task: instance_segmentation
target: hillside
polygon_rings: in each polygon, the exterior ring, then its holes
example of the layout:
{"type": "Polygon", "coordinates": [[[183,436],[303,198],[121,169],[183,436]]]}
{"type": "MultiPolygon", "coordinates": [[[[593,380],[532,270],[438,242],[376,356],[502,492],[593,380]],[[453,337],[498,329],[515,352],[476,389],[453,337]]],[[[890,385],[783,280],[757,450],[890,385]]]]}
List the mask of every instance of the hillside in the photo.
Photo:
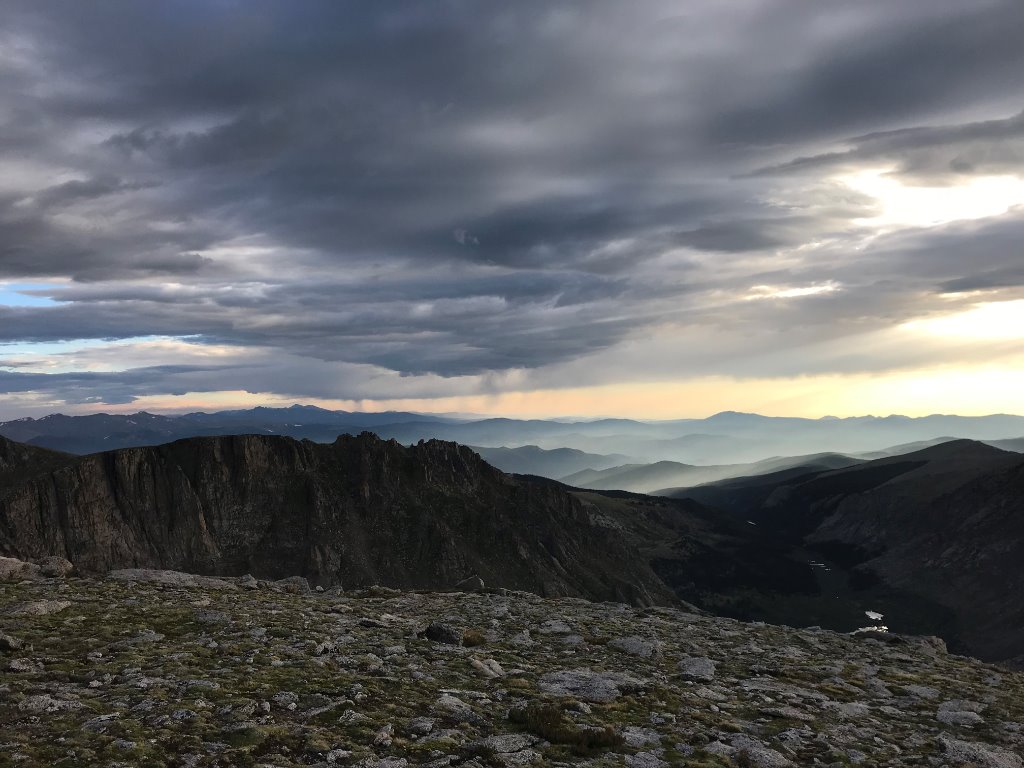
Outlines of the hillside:
{"type": "Polygon", "coordinates": [[[773,545],[808,550],[808,561],[826,564],[828,587],[844,600],[861,600],[896,621],[912,620],[947,638],[954,646],[985,658],[1008,660],[1019,664],[1024,646],[1024,611],[1015,597],[1024,583],[1024,457],[973,441],[950,441],[905,455],[881,459],[845,469],[736,479],[678,492],[674,494],[717,507],[739,519],[749,520],[773,545]]]}
{"type": "Polygon", "coordinates": [[[515,448],[502,447],[496,448],[470,446],[489,463],[504,472],[516,474],[535,475],[555,479],[586,470],[601,470],[620,465],[629,461],[629,457],[619,454],[606,455],[589,453],[569,448],[543,449],[533,445],[528,445],[515,448]]]}
{"type": "Polygon", "coordinates": [[[860,459],[833,453],[821,453],[807,456],[775,457],[745,464],[734,464],[697,466],[668,461],[664,461],[647,464],[630,464],[599,471],[589,470],[562,477],[562,481],[570,485],[596,490],[625,490],[633,492],[666,495],[681,487],[691,487],[728,478],[764,474],[795,467],[810,469],[832,469],[860,463],[860,459]]]}

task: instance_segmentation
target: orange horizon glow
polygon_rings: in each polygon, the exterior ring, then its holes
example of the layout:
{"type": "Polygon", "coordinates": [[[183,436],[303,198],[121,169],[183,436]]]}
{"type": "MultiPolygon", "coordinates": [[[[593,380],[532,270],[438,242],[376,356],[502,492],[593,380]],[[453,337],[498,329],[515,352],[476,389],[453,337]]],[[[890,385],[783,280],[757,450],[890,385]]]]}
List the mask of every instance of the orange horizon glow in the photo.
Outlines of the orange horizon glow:
{"type": "Polygon", "coordinates": [[[1017,370],[934,370],[875,375],[843,375],[809,376],[786,379],[733,379],[726,377],[707,377],[685,381],[624,384],[431,398],[363,399],[326,399],[231,391],[143,397],[129,404],[91,407],[87,412],[128,413],[142,410],[167,413],[256,407],[284,407],[298,403],[329,409],[362,412],[405,411],[517,418],[586,418],[617,417],[654,420],[684,418],[703,418],[722,411],[745,411],[764,415],[813,418],[895,414],[921,416],[943,413],[970,416],[996,414],[1024,414],[1024,368],[1017,370]],[[984,398],[977,397],[979,391],[987,391],[984,398]]]}

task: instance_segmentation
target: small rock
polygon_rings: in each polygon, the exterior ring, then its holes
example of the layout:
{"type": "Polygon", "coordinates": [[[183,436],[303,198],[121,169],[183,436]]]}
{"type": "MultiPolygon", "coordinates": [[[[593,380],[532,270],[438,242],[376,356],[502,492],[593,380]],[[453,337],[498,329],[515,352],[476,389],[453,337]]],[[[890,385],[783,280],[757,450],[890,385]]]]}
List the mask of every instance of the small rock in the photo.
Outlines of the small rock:
{"type": "Polygon", "coordinates": [[[409,734],[416,736],[423,736],[429,734],[434,729],[436,721],[434,718],[424,717],[418,717],[411,720],[406,729],[409,734]]]}
{"type": "Polygon", "coordinates": [[[0,631],[0,651],[4,651],[6,652],[19,650],[23,648],[24,644],[20,639],[0,631]]]}
{"type": "Polygon", "coordinates": [[[259,588],[259,582],[252,574],[247,574],[237,579],[237,584],[244,589],[249,590],[255,590],[259,588]]]}
{"type": "Polygon", "coordinates": [[[972,711],[950,710],[941,710],[936,714],[936,719],[943,724],[962,727],[971,727],[984,723],[984,719],[977,713],[972,711]]]}
{"type": "Polygon", "coordinates": [[[521,733],[508,734],[492,735],[476,743],[486,749],[501,754],[506,754],[518,752],[534,745],[539,739],[529,734],[521,733]]]}
{"type": "Polygon", "coordinates": [[[42,669],[42,665],[38,662],[34,660],[25,658],[18,658],[10,661],[8,665],[8,671],[16,673],[24,673],[37,671],[42,669]]]}
{"type": "Polygon", "coordinates": [[[660,656],[662,647],[660,642],[656,640],[650,640],[637,636],[630,636],[628,637],[612,639],[608,644],[609,646],[626,653],[643,658],[656,658],[660,656]]]}
{"type": "Polygon", "coordinates": [[[481,676],[485,678],[492,678],[504,676],[505,672],[498,662],[493,659],[479,660],[474,658],[470,660],[471,665],[477,672],[481,676]]]}
{"type": "Polygon", "coordinates": [[[623,730],[622,735],[626,745],[639,749],[659,745],[661,740],[661,734],[656,730],[634,726],[628,726],[623,730]]]}
{"type": "Polygon", "coordinates": [[[74,570],[73,564],[65,558],[57,556],[49,556],[40,561],[39,565],[42,575],[48,577],[63,578],[71,574],[74,570]]]}
{"type": "Polygon", "coordinates": [[[421,634],[421,636],[438,643],[454,645],[461,645],[463,633],[451,624],[436,622],[429,625],[421,634]]]}
{"type": "Polygon", "coordinates": [[[944,757],[953,765],[958,767],[987,768],[1024,768],[1024,761],[1021,757],[1003,749],[973,742],[962,741],[943,735],[939,737],[939,742],[945,753],[944,757]]]}
{"type": "Polygon", "coordinates": [[[272,582],[271,587],[276,590],[292,594],[311,594],[311,589],[307,579],[300,576],[292,576],[272,582]]]}
{"type": "Polygon", "coordinates": [[[6,557],[0,557],[0,581],[19,581],[34,578],[38,576],[40,572],[40,566],[14,558],[6,557]]]}
{"type": "Polygon", "coordinates": [[[669,764],[652,752],[639,752],[625,757],[625,765],[629,768],[664,768],[669,764]]]}
{"type": "Polygon", "coordinates": [[[394,725],[389,723],[378,730],[373,739],[373,745],[377,747],[384,748],[390,747],[393,741],[394,729],[394,725]]]}
{"type": "Polygon", "coordinates": [[[80,709],[83,705],[76,699],[58,699],[53,697],[48,694],[39,694],[26,697],[18,705],[18,709],[23,712],[42,713],[51,713],[63,711],[71,711],[80,709]]]}
{"type": "Polygon", "coordinates": [[[552,619],[544,622],[539,626],[537,631],[541,634],[572,634],[574,631],[572,627],[563,620],[558,620],[552,619]]]}
{"type": "Polygon", "coordinates": [[[597,672],[586,669],[558,671],[545,674],[540,679],[539,686],[542,691],[555,695],[569,696],[586,701],[597,703],[606,703],[618,698],[623,692],[622,688],[636,688],[642,686],[642,681],[620,673],[597,672]]]}
{"type": "Polygon", "coordinates": [[[706,657],[687,657],[680,660],[678,665],[680,672],[684,678],[696,681],[704,682],[708,682],[714,679],[716,672],[716,663],[712,660],[706,657]]]}
{"type": "Polygon", "coordinates": [[[10,614],[17,615],[42,616],[61,612],[72,605],[70,601],[54,600],[41,600],[24,603],[11,609],[10,614]]]}

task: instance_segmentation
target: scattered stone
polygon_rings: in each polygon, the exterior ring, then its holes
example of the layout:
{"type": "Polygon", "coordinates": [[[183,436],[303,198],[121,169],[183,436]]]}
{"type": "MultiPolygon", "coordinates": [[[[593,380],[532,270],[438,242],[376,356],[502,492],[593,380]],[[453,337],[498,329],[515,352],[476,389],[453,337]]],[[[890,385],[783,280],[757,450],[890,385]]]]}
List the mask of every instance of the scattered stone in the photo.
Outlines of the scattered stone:
{"type": "Polygon", "coordinates": [[[0,582],[7,581],[19,581],[38,577],[40,573],[40,566],[14,558],[6,557],[0,557],[0,582]]]}
{"type": "Polygon", "coordinates": [[[457,627],[447,623],[436,622],[431,624],[420,634],[425,638],[434,642],[452,645],[461,645],[463,634],[457,627]]]}
{"type": "Polygon", "coordinates": [[[34,672],[42,669],[42,664],[32,659],[22,658],[10,660],[7,668],[9,672],[18,673],[23,673],[34,672]]]}
{"type": "Polygon", "coordinates": [[[625,763],[628,768],[666,768],[669,764],[652,752],[637,752],[639,753],[625,756],[625,763]]]}
{"type": "Polygon", "coordinates": [[[376,747],[385,748],[390,747],[393,741],[394,729],[394,725],[389,723],[378,730],[373,739],[373,745],[376,747]]]}
{"type": "Polygon", "coordinates": [[[414,736],[424,736],[432,732],[435,726],[436,719],[427,717],[418,717],[411,720],[406,729],[408,733],[414,736]]]}
{"type": "Polygon", "coordinates": [[[470,662],[472,666],[478,673],[481,677],[490,678],[501,677],[506,674],[499,663],[493,659],[478,660],[474,658],[470,662]]]}
{"type": "Polygon", "coordinates": [[[73,573],[74,567],[72,563],[63,557],[55,556],[49,556],[39,562],[40,571],[43,576],[54,578],[63,578],[73,573]]]}
{"type": "Polygon", "coordinates": [[[627,726],[622,733],[625,742],[628,746],[639,749],[647,747],[659,745],[661,740],[661,734],[657,731],[653,729],[634,726],[627,726]]]}
{"type": "Polygon", "coordinates": [[[623,692],[623,688],[632,689],[642,687],[642,681],[621,673],[594,671],[588,669],[549,672],[540,679],[539,686],[543,692],[555,695],[568,696],[594,703],[606,703],[619,698],[623,692]]]}
{"type": "Polygon", "coordinates": [[[1024,768],[1024,760],[1018,755],[1003,749],[979,743],[962,741],[943,735],[939,737],[939,742],[944,751],[944,758],[959,768],[1024,768]]]}
{"type": "Polygon", "coordinates": [[[293,576],[277,580],[271,583],[271,588],[275,590],[293,594],[298,594],[307,595],[311,593],[311,589],[307,579],[300,576],[293,576]]]}
{"type": "Polygon", "coordinates": [[[107,573],[106,578],[121,582],[154,583],[176,588],[197,589],[233,590],[238,589],[238,585],[231,579],[203,576],[168,570],[142,569],[117,569],[107,573]]]}
{"type": "Polygon", "coordinates": [[[61,612],[71,606],[72,602],[61,600],[40,600],[27,602],[17,606],[10,610],[10,614],[25,616],[44,616],[61,612]]]}
{"type": "Polygon", "coordinates": [[[241,588],[248,590],[255,590],[259,588],[259,582],[252,574],[247,574],[238,578],[237,583],[241,588]]]}
{"type": "Polygon", "coordinates": [[[679,660],[678,667],[680,672],[684,678],[691,680],[703,682],[710,682],[715,678],[716,672],[716,663],[712,660],[706,657],[687,657],[679,660]]]}
{"type": "Polygon", "coordinates": [[[914,684],[904,686],[904,689],[911,695],[917,698],[926,700],[937,699],[940,695],[940,691],[934,687],[914,684]]]}
{"type": "Polygon", "coordinates": [[[628,637],[612,639],[608,644],[609,646],[626,653],[643,658],[654,658],[660,656],[662,646],[659,641],[647,639],[637,636],[630,636],[628,637]]]}
{"type": "Polygon", "coordinates": [[[538,628],[538,633],[543,634],[560,634],[564,635],[573,634],[574,630],[570,625],[563,620],[557,619],[550,619],[543,622],[538,628]]]}
{"type": "Polygon", "coordinates": [[[950,700],[941,704],[935,718],[943,724],[967,728],[983,724],[984,720],[979,713],[985,709],[985,705],[975,702],[960,700],[950,700]]]}
{"type": "Polygon", "coordinates": [[[530,734],[517,733],[513,734],[503,734],[490,736],[476,743],[485,749],[501,754],[506,754],[519,752],[532,746],[537,743],[538,739],[530,734]]]}
{"type": "Polygon", "coordinates": [[[430,766],[437,768],[510,768],[531,765],[651,768],[686,764],[775,768],[799,766],[923,766],[927,768],[1019,768],[1024,742],[1024,675],[956,656],[938,655],[913,640],[895,643],[728,620],[657,607],[644,609],[508,592],[366,593],[345,596],[289,595],[266,584],[225,594],[223,586],[183,586],[172,576],[172,582],[42,578],[0,585],[0,671],[0,719],[6,723],[0,753],[18,765],[80,764],[124,768],[158,759],[177,766],[221,765],[430,766]],[[448,625],[434,637],[463,638],[459,626],[480,627],[485,645],[414,641],[416,631],[430,625],[448,625]],[[12,612],[50,599],[74,606],[63,613],[12,612]]]}
{"type": "Polygon", "coordinates": [[[23,712],[38,713],[51,713],[78,710],[83,706],[78,699],[58,699],[48,694],[38,694],[24,698],[18,705],[18,709],[23,712]]]}

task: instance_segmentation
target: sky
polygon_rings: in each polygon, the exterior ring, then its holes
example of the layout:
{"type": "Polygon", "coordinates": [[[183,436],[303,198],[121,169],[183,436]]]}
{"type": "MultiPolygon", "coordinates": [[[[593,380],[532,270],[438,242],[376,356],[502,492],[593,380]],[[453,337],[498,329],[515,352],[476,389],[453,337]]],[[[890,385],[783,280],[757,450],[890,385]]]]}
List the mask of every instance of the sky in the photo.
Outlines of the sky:
{"type": "Polygon", "coordinates": [[[173,411],[301,402],[339,408],[546,416],[696,417],[727,409],[804,416],[1024,412],[1024,6],[1019,0],[634,0],[401,1],[275,0],[47,0],[0,1],[0,418],[63,412],[173,411]]]}

